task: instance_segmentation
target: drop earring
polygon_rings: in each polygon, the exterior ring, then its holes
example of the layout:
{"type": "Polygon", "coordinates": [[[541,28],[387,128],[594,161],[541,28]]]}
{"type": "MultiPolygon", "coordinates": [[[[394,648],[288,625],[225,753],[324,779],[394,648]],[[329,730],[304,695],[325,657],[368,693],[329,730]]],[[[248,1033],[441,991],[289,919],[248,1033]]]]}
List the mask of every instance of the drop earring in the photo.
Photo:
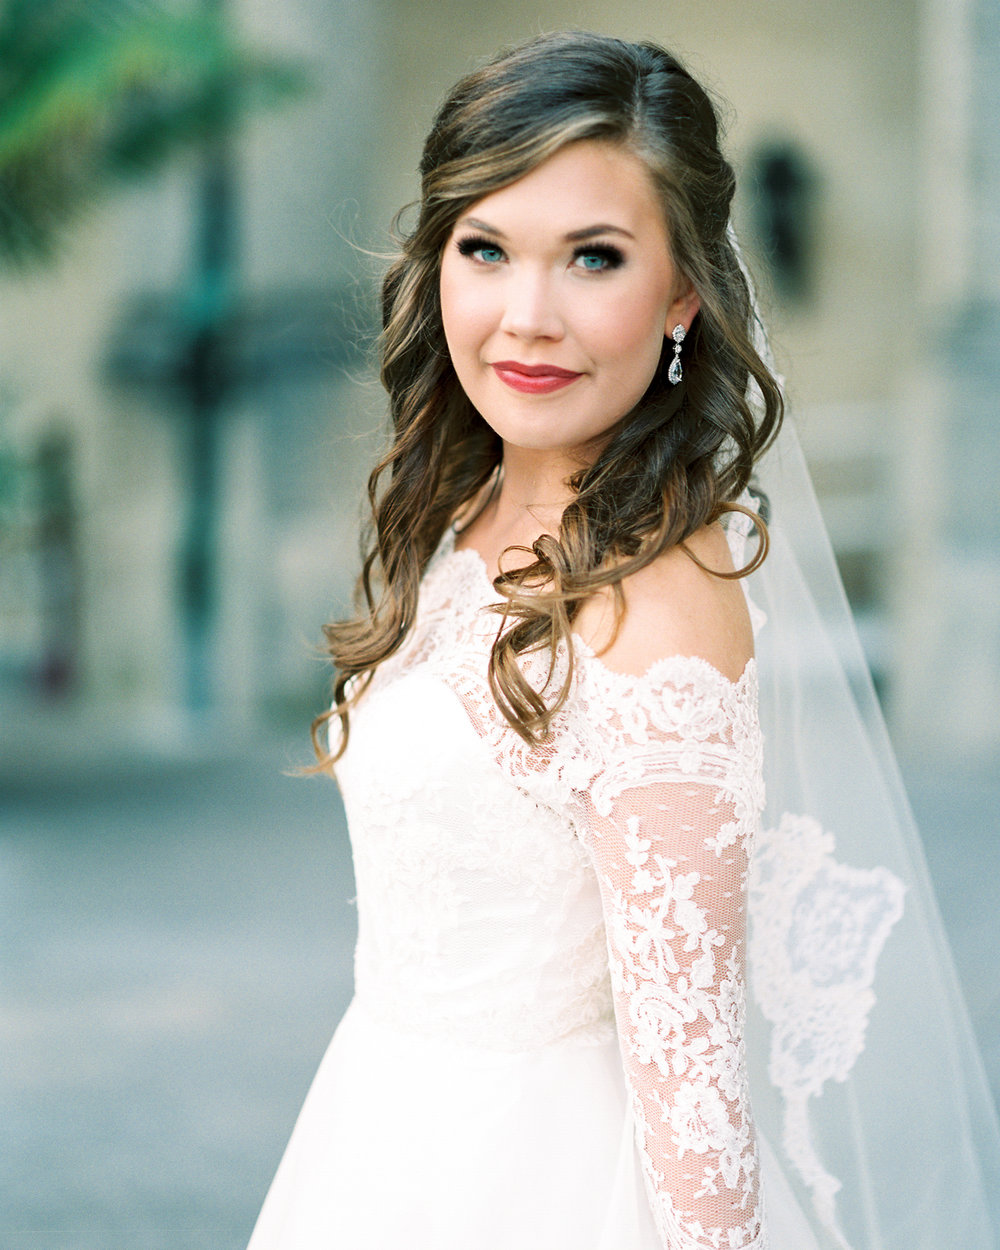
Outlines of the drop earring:
{"type": "Polygon", "coordinates": [[[672,330],[671,335],[674,345],[674,355],[668,369],[668,381],[674,385],[680,383],[683,377],[683,369],[680,357],[681,346],[686,336],[685,327],[679,323],[672,330]]]}

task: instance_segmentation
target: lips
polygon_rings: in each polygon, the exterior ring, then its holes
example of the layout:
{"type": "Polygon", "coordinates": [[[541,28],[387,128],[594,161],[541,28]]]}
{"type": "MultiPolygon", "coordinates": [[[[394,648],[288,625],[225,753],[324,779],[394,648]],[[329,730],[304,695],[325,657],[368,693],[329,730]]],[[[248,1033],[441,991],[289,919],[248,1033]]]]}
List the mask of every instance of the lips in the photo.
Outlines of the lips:
{"type": "Polygon", "coordinates": [[[526,394],[547,394],[568,386],[583,374],[550,364],[537,364],[531,365],[513,361],[494,362],[492,366],[499,379],[512,389],[526,394]]]}

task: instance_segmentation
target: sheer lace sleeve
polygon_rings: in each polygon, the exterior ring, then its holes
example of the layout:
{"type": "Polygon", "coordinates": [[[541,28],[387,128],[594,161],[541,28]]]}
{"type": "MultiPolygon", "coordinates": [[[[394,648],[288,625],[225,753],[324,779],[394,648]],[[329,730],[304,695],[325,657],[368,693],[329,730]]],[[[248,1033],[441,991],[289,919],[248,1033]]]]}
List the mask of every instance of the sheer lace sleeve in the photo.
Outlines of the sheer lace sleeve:
{"type": "Polygon", "coordinates": [[[583,837],[595,867],[603,899],[617,1026],[649,1198],[663,1243],[670,1250],[765,1248],[756,1140],[749,1106],[743,1042],[746,891],[749,853],[763,798],[754,662],[735,685],[702,660],[679,657],[659,662],[642,680],[612,673],[595,661],[585,665],[582,710],[602,741],[601,764],[582,801],[583,837]]]}

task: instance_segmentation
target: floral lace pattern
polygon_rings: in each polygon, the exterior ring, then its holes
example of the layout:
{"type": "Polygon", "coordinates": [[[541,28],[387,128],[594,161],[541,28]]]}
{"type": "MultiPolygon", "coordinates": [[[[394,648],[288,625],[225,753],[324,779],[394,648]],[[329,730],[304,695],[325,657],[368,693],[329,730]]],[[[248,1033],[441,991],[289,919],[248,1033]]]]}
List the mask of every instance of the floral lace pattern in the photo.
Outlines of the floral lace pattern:
{"type": "Polygon", "coordinates": [[[744,1055],[744,904],[750,850],[763,796],[760,774],[760,739],[754,716],[756,689],[752,666],[735,686],[707,665],[681,660],[661,663],[639,683],[590,668],[587,673],[603,688],[603,698],[586,706],[602,708],[607,757],[589,792],[589,810],[581,825],[602,885],[619,1034],[653,1211],[665,1245],[685,1250],[696,1247],[765,1247],[758,1159],[750,1111],[744,1055]],[[612,697],[611,687],[630,687],[627,700],[612,697]]]}
{"type": "Polygon", "coordinates": [[[506,1053],[533,1048],[573,1035],[580,1041],[605,1041],[612,1032],[612,1006],[598,889],[589,874],[584,850],[565,821],[510,784],[483,749],[460,702],[449,689],[417,668],[367,693],[352,719],[351,743],[337,770],[349,818],[358,891],[359,937],[355,958],[356,993],[371,1015],[394,1028],[506,1053]],[[419,722],[426,731],[414,736],[408,727],[419,722]]]}
{"type": "MultiPolygon", "coordinates": [[[[477,553],[453,551],[447,538],[425,574],[418,618],[401,651],[380,666],[354,715],[350,748],[339,766],[355,846],[359,900],[358,990],[371,1009],[451,1036],[509,1050],[608,1025],[613,1010],[650,1204],[664,1246],[676,1250],[765,1250],[763,1207],[743,1048],[745,909],[749,856],[763,801],[754,662],[736,683],[695,657],[667,657],[640,678],[611,672],[578,640],[575,686],[543,747],[529,748],[501,718],[486,684],[487,656],[499,619],[483,609],[496,598],[477,553]],[[418,716],[431,719],[425,741],[395,744],[401,770],[392,779],[369,777],[356,765],[418,716]]],[[[529,679],[540,660],[526,657],[529,679]]]]}
{"type": "Polygon", "coordinates": [[[810,1135],[807,1100],[820,1095],[827,1080],[844,1081],[863,1049],[868,1017],[876,999],[872,990],[877,960],[891,929],[903,913],[904,885],[887,868],[859,869],[838,863],[833,857],[835,838],[810,817],[784,813],[777,828],[763,831],[753,863],[749,906],[754,936],[750,947],[754,994],[766,1018],[772,1023],[769,1073],[785,1100],[783,1146],[812,1192],[815,1208],[837,1246],[850,1249],[836,1221],[834,1199],[841,1183],[823,1167],[810,1135]]]}

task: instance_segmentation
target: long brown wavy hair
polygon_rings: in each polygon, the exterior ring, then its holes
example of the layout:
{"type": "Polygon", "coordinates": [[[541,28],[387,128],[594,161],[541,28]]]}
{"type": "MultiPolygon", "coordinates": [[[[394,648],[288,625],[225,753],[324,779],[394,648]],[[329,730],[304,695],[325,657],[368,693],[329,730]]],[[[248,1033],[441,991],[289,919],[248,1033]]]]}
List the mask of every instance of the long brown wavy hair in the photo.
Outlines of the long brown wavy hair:
{"type": "Polygon", "coordinates": [[[720,150],[720,125],[710,97],[673,56],[654,45],[577,32],[546,35],[500,54],[458,83],[437,113],[421,159],[422,189],[416,226],[399,237],[399,253],[385,275],[382,290],[381,378],[389,397],[393,442],[368,479],[372,516],[359,583],[359,615],[324,627],[336,674],[334,707],[313,724],[314,740],[322,764],[332,763],[347,745],[350,706],[378,665],[399,649],[415,620],[421,576],[449,524],[477,496],[501,461],[501,441],[472,406],[457,380],[445,344],[439,293],[440,258],[457,220],[477,201],[519,179],[569,143],[594,139],[619,145],[643,161],[660,196],[675,264],[699,295],[700,309],[684,342],[684,380],[676,387],[666,380],[673,344],[666,340],[658,368],[643,398],[620,424],[597,458],[569,480],[575,496],[562,514],[558,535],[542,535],[526,555],[532,562],[494,580],[502,616],[489,660],[488,679],[499,709],[515,731],[530,743],[542,740],[572,681],[572,646],[560,677],[553,662],[543,690],[530,685],[517,659],[525,653],[569,643],[574,620],[583,602],[601,587],[612,587],[620,612],[622,580],[730,509],[747,486],[756,460],[776,434],[783,410],[779,387],[753,345],[753,300],[727,230],[736,177],[720,150]],[[340,742],[333,755],[323,750],[318,733],[333,716],[341,720],[340,742]]]}

